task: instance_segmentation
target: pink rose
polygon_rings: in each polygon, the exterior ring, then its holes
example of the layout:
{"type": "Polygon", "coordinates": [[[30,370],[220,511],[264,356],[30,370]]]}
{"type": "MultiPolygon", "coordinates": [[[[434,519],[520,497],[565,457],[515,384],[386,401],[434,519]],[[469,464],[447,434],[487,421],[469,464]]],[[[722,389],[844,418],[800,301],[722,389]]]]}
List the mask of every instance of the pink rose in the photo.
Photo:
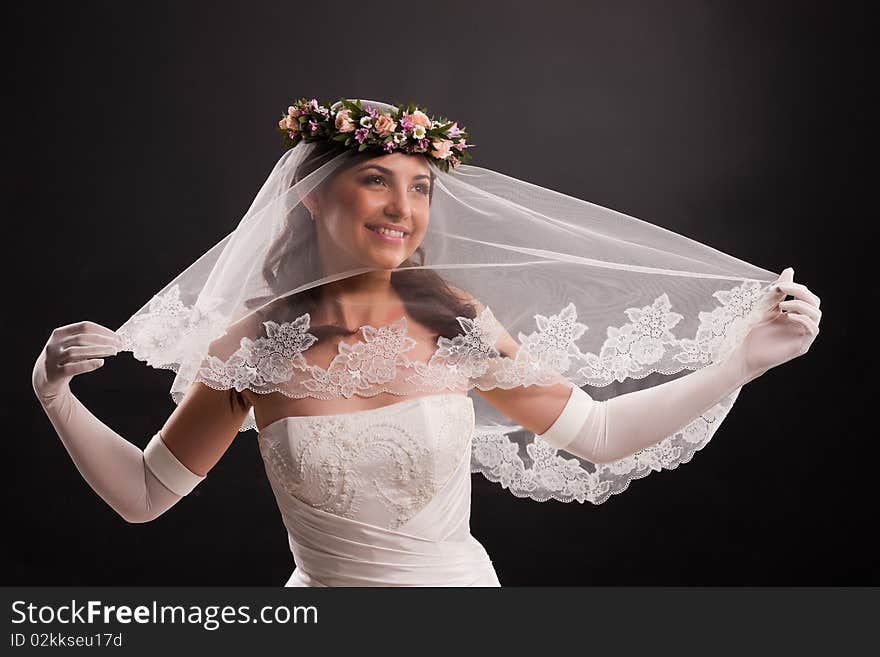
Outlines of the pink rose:
{"type": "Polygon", "coordinates": [[[431,124],[429,117],[421,111],[417,110],[412,114],[410,116],[412,121],[414,125],[421,125],[427,128],[429,128],[431,124]]]}
{"type": "Polygon", "coordinates": [[[375,122],[374,129],[377,134],[384,137],[394,132],[396,128],[396,122],[389,116],[383,113],[375,122]]]}
{"type": "Polygon", "coordinates": [[[337,113],[335,121],[335,127],[340,132],[351,132],[355,130],[355,124],[353,120],[350,116],[350,109],[345,109],[337,113]]]}
{"type": "Polygon", "coordinates": [[[442,140],[434,139],[431,143],[434,148],[431,152],[431,155],[436,158],[445,159],[450,155],[450,149],[454,143],[450,140],[442,140]]]}

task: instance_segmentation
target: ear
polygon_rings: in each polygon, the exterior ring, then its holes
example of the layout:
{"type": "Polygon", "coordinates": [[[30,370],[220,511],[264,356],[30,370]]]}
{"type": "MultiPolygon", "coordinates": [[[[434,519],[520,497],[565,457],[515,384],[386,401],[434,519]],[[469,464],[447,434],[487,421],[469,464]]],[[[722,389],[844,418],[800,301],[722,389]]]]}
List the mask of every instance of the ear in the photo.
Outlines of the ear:
{"type": "Polygon", "coordinates": [[[314,218],[320,216],[320,205],[318,197],[315,191],[312,191],[301,200],[303,204],[314,218]]]}

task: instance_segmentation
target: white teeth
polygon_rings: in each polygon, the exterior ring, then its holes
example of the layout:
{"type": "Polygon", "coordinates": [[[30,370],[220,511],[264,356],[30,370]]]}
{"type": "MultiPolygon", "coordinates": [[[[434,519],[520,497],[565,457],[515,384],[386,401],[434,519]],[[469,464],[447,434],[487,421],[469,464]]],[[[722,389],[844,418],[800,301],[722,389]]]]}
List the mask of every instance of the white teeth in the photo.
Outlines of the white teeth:
{"type": "Polygon", "coordinates": [[[369,229],[379,233],[385,235],[393,237],[402,238],[405,234],[401,231],[392,230],[382,227],[368,227],[369,229]]]}

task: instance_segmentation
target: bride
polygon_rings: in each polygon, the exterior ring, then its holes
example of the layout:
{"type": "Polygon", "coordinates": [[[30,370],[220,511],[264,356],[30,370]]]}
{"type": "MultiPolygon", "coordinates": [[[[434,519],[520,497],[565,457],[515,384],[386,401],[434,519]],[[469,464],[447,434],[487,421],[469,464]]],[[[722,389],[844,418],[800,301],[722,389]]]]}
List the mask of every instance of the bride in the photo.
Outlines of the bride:
{"type": "Polygon", "coordinates": [[[253,428],[296,564],[287,586],[500,586],[492,561],[470,530],[471,472],[480,472],[522,498],[600,503],[639,476],[686,461],[709,440],[745,383],[807,351],[820,330],[819,298],[785,270],[779,276],[636,219],[465,163],[473,144],[455,122],[430,117],[417,107],[344,99],[330,106],[305,98],[291,106],[278,125],[288,147],[236,230],[191,265],[116,331],[87,320],[54,328],[33,369],[32,388],[81,475],[101,498],[130,523],[149,522],[169,510],[205,478],[240,432],[253,428]],[[72,377],[93,371],[121,351],[177,374],[171,391],[177,406],[143,450],[97,419],[70,391],[72,377]],[[599,402],[581,386],[604,387],[629,378],[637,389],[599,402]],[[686,368],[694,372],[651,386],[643,381],[648,374],[674,374],[686,368]],[[513,335],[532,317],[539,331],[513,335]]]}

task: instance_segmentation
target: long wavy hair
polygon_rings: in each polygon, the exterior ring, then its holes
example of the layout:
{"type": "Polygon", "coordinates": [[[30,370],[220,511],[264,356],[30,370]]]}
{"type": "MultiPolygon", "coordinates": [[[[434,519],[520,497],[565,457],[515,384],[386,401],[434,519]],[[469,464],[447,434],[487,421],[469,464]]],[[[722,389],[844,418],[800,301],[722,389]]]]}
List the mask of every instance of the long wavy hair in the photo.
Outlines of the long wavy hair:
{"type": "MultiPolygon", "coordinates": [[[[393,288],[403,301],[406,309],[417,321],[434,331],[437,337],[452,338],[462,333],[462,328],[456,317],[475,318],[478,311],[474,305],[456,294],[445,280],[432,269],[405,269],[392,271],[390,282],[393,288]]],[[[271,297],[283,295],[290,290],[290,282],[296,276],[302,279],[302,270],[308,271],[307,280],[314,280],[320,277],[321,267],[316,226],[303,203],[298,203],[291,214],[291,222],[298,229],[281,233],[269,248],[262,270],[262,275],[272,293],[271,297]]],[[[332,142],[313,142],[313,148],[297,169],[292,180],[291,187],[347,149],[332,142]]],[[[286,316],[294,318],[318,308],[321,302],[321,286],[316,286],[297,294],[284,297],[286,316]]],[[[336,324],[310,325],[309,332],[319,340],[328,336],[352,336],[359,332],[336,324]]],[[[332,172],[319,185],[327,185],[339,174],[366,159],[375,157],[374,153],[365,151],[355,154],[332,172]]],[[[411,256],[401,263],[402,268],[425,265],[427,255],[423,246],[419,245],[413,255],[419,257],[417,262],[411,256]]],[[[249,404],[240,392],[231,387],[229,391],[231,409],[236,404],[245,411],[249,404]]],[[[435,174],[431,172],[429,204],[433,196],[435,174]]],[[[249,309],[262,305],[262,298],[247,302],[249,309]]],[[[255,314],[264,315],[258,309],[255,314]]]]}

